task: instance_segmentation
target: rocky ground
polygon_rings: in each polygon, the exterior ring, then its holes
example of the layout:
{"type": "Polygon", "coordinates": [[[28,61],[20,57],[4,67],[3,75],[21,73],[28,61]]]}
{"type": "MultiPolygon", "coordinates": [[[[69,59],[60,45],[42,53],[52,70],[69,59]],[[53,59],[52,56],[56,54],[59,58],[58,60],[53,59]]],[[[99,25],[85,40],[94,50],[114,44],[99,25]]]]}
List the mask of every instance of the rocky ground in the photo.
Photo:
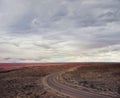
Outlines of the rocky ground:
{"type": "Polygon", "coordinates": [[[48,91],[46,91],[43,85],[42,80],[43,77],[51,73],[61,71],[67,67],[62,66],[64,67],[57,66],[47,67],[40,66],[42,67],[37,67],[25,68],[9,71],[1,72],[0,75],[0,98],[64,98],[56,94],[54,94],[48,91]]]}
{"type": "MultiPolygon", "coordinates": [[[[44,84],[43,81],[44,77],[52,73],[59,72],[63,71],[62,77],[67,83],[71,83],[72,85],[74,84],[78,86],[83,86],[85,87],[94,89],[98,91],[111,92],[113,93],[111,94],[120,94],[120,64],[110,64],[106,65],[99,63],[94,64],[90,63],[61,63],[59,64],[47,64],[47,66],[43,66],[43,64],[37,65],[37,67],[28,67],[30,65],[27,65],[27,67],[16,69],[15,70],[16,66],[14,64],[15,68],[11,69],[11,63],[10,65],[6,66],[6,63],[0,70],[0,98],[67,98],[64,96],[62,96],[53,92],[50,91],[52,90],[47,90],[43,84],[44,84]],[[8,69],[9,69],[10,68],[10,70],[5,70],[8,69]],[[4,66],[4,70],[3,68],[4,66]]],[[[23,64],[22,64],[23,66],[25,65],[23,64]]]]}
{"type": "Polygon", "coordinates": [[[82,86],[84,87],[93,89],[99,92],[101,92],[113,94],[120,95],[120,64],[107,64],[103,65],[98,65],[78,67],[77,69],[71,71],[65,72],[67,73],[62,74],[63,79],[67,82],[72,84],[73,85],[82,86]]]}

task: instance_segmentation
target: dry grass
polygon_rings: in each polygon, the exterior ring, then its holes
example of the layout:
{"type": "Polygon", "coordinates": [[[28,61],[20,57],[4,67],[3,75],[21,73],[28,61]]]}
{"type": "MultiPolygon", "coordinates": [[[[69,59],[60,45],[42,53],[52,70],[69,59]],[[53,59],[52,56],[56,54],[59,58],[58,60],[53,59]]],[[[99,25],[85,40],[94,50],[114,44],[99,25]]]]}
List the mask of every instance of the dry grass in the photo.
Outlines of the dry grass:
{"type": "Polygon", "coordinates": [[[61,71],[67,68],[68,67],[61,66],[63,67],[58,66],[54,66],[50,67],[52,66],[46,67],[48,66],[43,67],[45,66],[41,66],[39,67],[35,67],[25,68],[9,71],[1,72],[0,75],[0,98],[62,98],[57,95],[51,94],[53,93],[47,92],[44,88],[44,87],[42,83],[42,78],[47,75],[51,73],[52,73],[56,72],[61,71]]]}
{"type": "MultiPolygon", "coordinates": [[[[63,76],[63,77],[67,82],[74,83],[70,80],[74,80],[74,81],[77,85],[81,85],[86,87],[96,89],[100,91],[109,91],[116,92],[120,93],[120,65],[118,64],[117,66],[112,64],[108,64],[107,66],[103,64],[102,65],[104,66],[101,66],[101,64],[97,63],[98,66],[96,67],[96,65],[97,64],[87,63],[56,63],[52,64],[47,63],[44,67],[44,64],[37,64],[37,67],[22,68],[20,67],[20,69],[14,69],[17,68],[18,68],[16,63],[13,68],[7,66],[9,66],[8,64],[4,69],[10,69],[9,71],[5,71],[3,72],[3,68],[1,66],[0,69],[2,72],[0,72],[0,98],[63,98],[56,94],[56,95],[50,92],[46,91],[42,83],[42,78],[45,76],[55,72],[64,71],[68,70],[70,68],[74,68],[80,66],[80,67],[74,70],[69,70],[69,72],[67,71],[63,76]],[[88,65],[91,65],[90,68],[88,65]],[[95,65],[95,66],[91,67],[93,65],[95,65]],[[43,66],[38,66],[41,65],[43,66]],[[83,67],[84,66],[86,67],[83,67]]],[[[36,65],[34,64],[30,64],[30,66],[36,65]]],[[[29,66],[29,64],[25,65],[25,66],[29,66]]],[[[23,63],[22,66],[24,67],[24,65],[23,63]]],[[[22,65],[20,64],[18,65],[20,66],[22,65]]],[[[6,66],[6,63],[5,65],[2,66],[6,66]]]]}
{"type": "Polygon", "coordinates": [[[80,67],[73,71],[67,72],[63,75],[63,77],[65,80],[65,81],[70,83],[75,84],[89,88],[95,89],[100,92],[101,91],[108,92],[119,93],[120,95],[120,64],[106,64],[102,65],[98,64],[100,65],[94,64],[96,65],[86,66],[80,67]]]}

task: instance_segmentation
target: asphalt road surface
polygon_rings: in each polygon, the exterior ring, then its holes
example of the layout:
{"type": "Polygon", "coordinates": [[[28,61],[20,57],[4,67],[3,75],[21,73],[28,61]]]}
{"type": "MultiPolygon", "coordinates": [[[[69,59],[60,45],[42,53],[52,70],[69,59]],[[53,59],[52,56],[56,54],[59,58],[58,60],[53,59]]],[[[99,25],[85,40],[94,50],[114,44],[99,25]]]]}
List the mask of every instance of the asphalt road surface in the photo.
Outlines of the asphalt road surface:
{"type": "MultiPolygon", "coordinates": [[[[86,91],[84,91],[84,90],[73,87],[71,87],[67,85],[63,84],[56,79],[56,76],[58,75],[52,74],[54,75],[50,75],[46,78],[46,82],[48,86],[52,88],[65,95],[71,96],[73,98],[115,98],[117,97],[113,97],[105,95],[93,93],[86,91]]],[[[120,98],[119,96],[118,98],[120,98]]]]}

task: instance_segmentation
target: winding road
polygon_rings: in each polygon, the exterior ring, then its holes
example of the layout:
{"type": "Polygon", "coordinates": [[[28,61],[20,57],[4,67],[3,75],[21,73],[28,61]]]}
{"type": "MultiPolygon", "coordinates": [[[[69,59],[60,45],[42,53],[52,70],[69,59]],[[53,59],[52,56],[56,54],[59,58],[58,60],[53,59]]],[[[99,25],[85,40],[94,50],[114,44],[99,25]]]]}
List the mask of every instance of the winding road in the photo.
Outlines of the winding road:
{"type": "Polygon", "coordinates": [[[57,91],[65,95],[69,96],[73,98],[117,98],[115,97],[108,96],[100,94],[99,94],[88,92],[84,90],[78,88],[67,86],[69,85],[61,84],[63,83],[59,82],[59,80],[57,80],[56,76],[57,78],[57,74],[53,74],[48,76],[47,76],[45,81],[47,85],[51,88],[52,88],[57,91]]]}

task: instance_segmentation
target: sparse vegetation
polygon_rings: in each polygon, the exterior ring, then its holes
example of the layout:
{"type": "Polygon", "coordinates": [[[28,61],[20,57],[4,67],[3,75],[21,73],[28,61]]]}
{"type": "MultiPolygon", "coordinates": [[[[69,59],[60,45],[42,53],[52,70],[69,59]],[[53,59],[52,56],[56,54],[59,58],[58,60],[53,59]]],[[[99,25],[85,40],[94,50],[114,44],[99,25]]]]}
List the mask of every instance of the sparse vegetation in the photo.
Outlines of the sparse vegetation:
{"type": "Polygon", "coordinates": [[[46,91],[44,88],[43,84],[42,83],[42,78],[47,75],[51,73],[52,73],[56,72],[61,71],[67,68],[68,67],[52,66],[53,67],[49,66],[42,66],[38,67],[35,67],[25,68],[14,70],[1,72],[0,75],[0,98],[64,98],[59,96],[46,91]]]}
{"type": "Polygon", "coordinates": [[[104,65],[100,64],[102,65],[98,64],[94,64],[90,66],[84,66],[80,67],[75,70],[64,73],[62,76],[65,81],[70,83],[72,84],[76,84],[73,81],[76,81],[78,85],[79,86],[83,86],[85,87],[94,89],[100,92],[100,91],[103,92],[109,92],[116,93],[120,94],[120,64],[102,64],[104,65]]]}
{"type": "MultiPolygon", "coordinates": [[[[52,93],[46,90],[42,83],[42,80],[45,76],[55,72],[57,72],[65,70],[65,73],[63,74],[62,75],[63,79],[63,83],[65,80],[68,84],[68,82],[73,85],[74,84],[79,86],[83,86],[85,87],[94,89],[100,91],[109,92],[107,91],[120,94],[120,66],[118,63],[117,65],[115,64],[109,63],[111,64],[103,64],[99,63],[95,64],[89,63],[83,64],[85,63],[62,63],[57,65],[62,65],[60,66],[56,66],[55,67],[56,63],[53,67],[51,63],[50,66],[46,66],[29,67],[17,69],[15,69],[16,63],[13,70],[9,66],[10,70],[9,71],[7,70],[3,71],[4,69],[5,68],[0,68],[0,98],[66,98],[53,93],[52,93]],[[73,70],[66,71],[69,69],[69,68],[73,70]],[[75,67],[75,71],[74,69],[75,67]]],[[[30,64],[26,65],[29,66],[29,65],[30,64]]],[[[49,65],[48,63],[47,65],[49,65]]],[[[6,66],[5,64],[4,66],[6,66]]]]}

